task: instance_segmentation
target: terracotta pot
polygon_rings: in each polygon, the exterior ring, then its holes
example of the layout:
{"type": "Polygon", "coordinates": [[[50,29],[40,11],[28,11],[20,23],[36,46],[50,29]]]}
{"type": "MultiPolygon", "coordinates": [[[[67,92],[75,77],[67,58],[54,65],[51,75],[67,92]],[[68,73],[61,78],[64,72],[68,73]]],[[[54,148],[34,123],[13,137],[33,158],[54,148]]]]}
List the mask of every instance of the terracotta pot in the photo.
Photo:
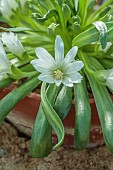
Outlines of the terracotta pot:
{"type": "MultiPolygon", "coordinates": [[[[30,136],[32,131],[34,121],[39,107],[40,101],[41,100],[40,95],[39,95],[35,93],[30,93],[29,95],[19,102],[9,114],[7,117],[7,119],[17,127],[19,128],[19,130],[25,133],[30,136]]],[[[92,113],[92,124],[90,132],[90,141],[88,145],[88,147],[95,147],[99,145],[102,145],[104,142],[103,138],[100,124],[96,108],[95,103],[93,97],[91,100],[90,98],[90,102],[92,113]]],[[[73,144],[73,139],[75,119],[75,113],[74,102],[72,102],[72,107],[68,115],[63,122],[65,129],[66,134],[65,136],[64,145],[72,146],[73,144]]],[[[1,90],[0,91],[0,98],[2,98],[12,90],[15,88],[13,85],[11,85],[1,90]]],[[[53,133],[53,142],[56,142],[57,139],[55,135],[53,133]]]]}

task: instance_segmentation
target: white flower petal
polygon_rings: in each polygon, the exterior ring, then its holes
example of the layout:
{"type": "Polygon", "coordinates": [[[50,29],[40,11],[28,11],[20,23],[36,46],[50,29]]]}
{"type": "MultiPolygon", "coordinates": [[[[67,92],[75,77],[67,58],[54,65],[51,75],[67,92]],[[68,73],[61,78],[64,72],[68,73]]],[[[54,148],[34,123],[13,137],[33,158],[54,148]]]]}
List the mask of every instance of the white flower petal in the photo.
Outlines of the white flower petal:
{"type": "Polygon", "coordinates": [[[70,74],[81,70],[82,69],[84,65],[82,61],[76,61],[74,62],[69,64],[67,68],[66,69],[66,74],[70,74]]]}
{"type": "Polygon", "coordinates": [[[39,75],[38,78],[39,80],[49,83],[54,83],[55,81],[53,77],[49,74],[45,74],[47,73],[43,74],[43,73],[39,75]]]}
{"type": "Polygon", "coordinates": [[[55,82],[58,87],[62,82],[62,80],[56,80],[55,78],[55,82]]]}
{"type": "MultiPolygon", "coordinates": [[[[51,70],[52,66],[53,65],[50,65],[46,62],[42,60],[38,59],[35,59],[31,61],[31,63],[36,70],[40,72],[45,72],[51,70]]],[[[53,66],[54,68],[54,65],[53,66]]]]}
{"type": "Polygon", "coordinates": [[[6,73],[10,72],[9,71],[9,68],[3,67],[1,69],[1,65],[0,68],[0,75],[6,73]]]}
{"type": "Polygon", "coordinates": [[[25,51],[24,47],[23,46],[19,40],[18,41],[17,35],[13,35],[15,34],[11,32],[9,33],[3,33],[2,36],[2,40],[9,50],[14,54],[18,56],[21,56],[25,51]]]}
{"type": "Polygon", "coordinates": [[[9,61],[6,54],[4,49],[3,46],[2,42],[0,40],[0,64],[4,64],[2,63],[7,64],[9,64],[9,61]]]}
{"type": "Polygon", "coordinates": [[[112,90],[113,88],[113,77],[108,77],[107,80],[106,85],[110,87],[112,90]]]}
{"type": "Polygon", "coordinates": [[[70,78],[65,76],[63,80],[62,79],[62,83],[66,86],[73,87],[73,83],[70,78]]]}
{"type": "Polygon", "coordinates": [[[71,80],[73,83],[80,83],[83,78],[80,73],[76,72],[76,73],[69,74],[67,75],[71,80]]]}
{"type": "Polygon", "coordinates": [[[55,58],[57,65],[59,65],[63,63],[64,57],[64,44],[60,36],[58,36],[56,37],[55,46],[55,58]]]}
{"type": "Polygon", "coordinates": [[[73,60],[77,54],[78,50],[78,47],[77,46],[73,46],[75,47],[71,48],[64,59],[64,61],[65,65],[73,61],[73,60]]]}
{"type": "Polygon", "coordinates": [[[67,86],[72,87],[73,87],[73,83],[80,83],[82,79],[82,77],[77,71],[81,70],[81,69],[83,66],[84,65],[82,61],[76,61],[72,63],[73,60],[77,53],[78,47],[73,47],[67,54],[65,60],[64,57],[64,45],[62,40],[60,36],[58,36],[56,37],[55,46],[55,61],[54,59],[46,50],[40,47],[35,50],[36,54],[39,59],[34,59],[36,60],[31,61],[31,63],[35,69],[42,73],[39,75],[39,79],[45,82],[50,83],[56,83],[57,87],[58,86],[62,83],[67,86]]]}
{"type": "Polygon", "coordinates": [[[109,70],[109,74],[108,77],[113,77],[113,68],[109,70]]]}
{"type": "Polygon", "coordinates": [[[5,50],[4,50],[2,42],[0,40],[0,76],[3,77],[1,75],[3,74],[4,76],[4,74],[9,72],[10,68],[11,65],[9,60],[6,55],[5,50]]]}
{"type": "Polygon", "coordinates": [[[40,60],[46,61],[48,64],[55,64],[55,60],[54,59],[48,52],[48,50],[47,52],[44,48],[40,47],[37,47],[39,48],[36,48],[35,52],[37,56],[40,60]]]}
{"type": "Polygon", "coordinates": [[[13,10],[16,10],[18,6],[17,2],[14,0],[0,0],[0,11],[2,14],[4,18],[9,19],[13,13],[12,9],[13,10]]]}
{"type": "Polygon", "coordinates": [[[3,79],[8,77],[6,73],[2,73],[4,74],[0,73],[0,80],[4,80],[3,79]]]}

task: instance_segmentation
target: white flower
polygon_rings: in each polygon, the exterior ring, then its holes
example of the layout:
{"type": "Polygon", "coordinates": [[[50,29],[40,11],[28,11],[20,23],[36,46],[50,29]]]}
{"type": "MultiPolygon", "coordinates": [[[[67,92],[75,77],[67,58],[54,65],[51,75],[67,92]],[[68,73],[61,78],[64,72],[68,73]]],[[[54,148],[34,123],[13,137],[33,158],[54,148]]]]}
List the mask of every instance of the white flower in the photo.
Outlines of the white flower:
{"type": "Polygon", "coordinates": [[[3,46],[2,42],[0,40],[0,80],[8,76],[5,74],[10,72],[10,67],[11,65],[9,59],[8,59],[4,49],[3,46]]]}
{"type": "Polygon", "coordinates": [[[14,33],[10,32],[11,33],[3,33],[2,36],[2,40],[7,47],[11,52],[17,56],[21,57],[22,55],[25,51],[25,50],[23,46],[19,40],[18,41],[17,34],[15,37],[14,33]]]}
{"type": "Polygon", "coordinates": [[[36,54],[39,59],[35,59],[31,61],[31,63],[37,71],[41,72],[41,74],[37,77],[41,80],[48,83],[56,83],[57,87],[58,86],[62,83],[67,86],[72,87],[73,85],[73,83],[80,83],[82,79],[82,77],[78,71],[80,71],[84,65],[82,61],[74,61],[74,59],[77,53],[78,49],[78,47],[76,46],[71,49],[70,50],[67,54],[65,58],[64,57],[64,44],[60,36],[58,36],[56,37],[55,46],[55,59],[43,48],[40,47],[35,50],[36,54]]]}
{"type": "Polygon", "coordinates": [[[16,10],[18,6],[17,2],[14,0],[0,0],[0,11],[4,18],[9,19],[13,14],[13,10],[16,10]]]}

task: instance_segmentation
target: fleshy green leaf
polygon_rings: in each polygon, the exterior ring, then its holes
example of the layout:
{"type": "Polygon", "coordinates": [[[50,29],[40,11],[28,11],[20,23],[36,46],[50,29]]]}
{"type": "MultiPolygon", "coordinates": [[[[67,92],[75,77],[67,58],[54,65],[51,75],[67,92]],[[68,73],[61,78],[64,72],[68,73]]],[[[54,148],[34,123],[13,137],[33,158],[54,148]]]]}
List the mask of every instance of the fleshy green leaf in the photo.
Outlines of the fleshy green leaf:
{"type": "Polygon", "coordinates": [[[30,31],[32,30],[28,28],[18,27],[12,28],[8,28],[0,27],[0,30],[2,30],[10,32],[19,32],[30,31]]]}
{"type": "Polygon", "coordinates": [[[6,77],[8,78],[5,78],[1,80],[0,81],[0,89],[4,88],[11,84],[14,80],[10,78],[6,77]]]}
{"type": "MultiPolygon", "coordinates": [[[[91,25],[87,28],[86,26],[86,30],[82,32],[75,37],[72,42],[72,45],[75,46],[75,45],[79,47],[79,48],[88,44],[90,44],[99,40],[99,31],[93,26],[92,28],[91,25]]],[[[106,25],[108,29],[108,41],[109,41],[113,42],[113,22],[106,22],[106,25]]]]}
{"type": "Polygon", "coordinates": [[[64,138],[64,128],[61,120],[58,115],[53,108],[50,103],[47,97],[45,89],[46,87],[46,83],[43,82],[41,90],[42,104],[43,109],[47,119],[51,125],[56,134],[57,134],[58,138],[58,143],[52,148],[54,149],[58,149],[56,148],[60,147],[63,142],[64,138]]]}
{"type": "Polygon", "coordinates": [[[76,112],[75,117],[75,123],[74,140],[74,144],[76,149],[80,150],[85,149],[89,140],[90,133],[91,119],[91,111],[87,89],[86,85],[85,78],[81,81],[82,82],[78,84],[74,84],[74,96],[76,112]]]}
{"type": "Polygon", "coordinates": [[[2,99],[0,101],[0,123],[4,120],[7,115],[19,101],[29,94],[30,92],[40,84],[40,82],[37,77],[38,76],[34,77],[29,80],[25,83],[16,89],[12,91],[2,99]],[[7,108],[6,106],[7,104],[7,108]]]}
{"type": "MultiPolygon", "coordinates": [[[[30,155],[33,157],[38,158],[42,158],[47,156],[51,153],[52,149],[52,128],[50,124],[47,119],[42,107],[42,102],[41,102],[37,115],[37,117],[36,117],[33,129],[32,134],[30,146],[30,155]]],[[[49,85],[49,86],[47,90],[47,95],[48,99],[52,106],[53,104],[55,99],[58,91],[59,89],[60,88],[55,85],[56,84],[53,84],[49,85]]]]}
{"type": "Polygon", "coordinates": [[[61,119],[64,119],[67,115],[68,114],[72,104],[72,89],[70,87],[64,86],[63,86],[59,92],[55,102],[54,107],[55,110],[59,115],[61,119]]]}
{"type": "Polygon", "coordinates": [[[96,108],[97,106],[98,113],[102,128],[102,130],[105,142],[107,146],[113,155],[113,141],[112,143],[113,139],[113,103],[106,88],[104,88],[106,87],[97,83],[96,82],[93,77],[92,77],[88,74],[86,72],[89,81],[90,83],[91,88],[93,92],[94,97],[96,104],[96,108]]]}
{"type": "Polygon", "coordinates": [[[100,37],[99,37],[102,48],[105,49],[107,44],[107,34],[108,36],[107,32],[107,28],[105,23],[101,21],[97,21],[92,24],[96,27],[100,34],[100,37]]]}

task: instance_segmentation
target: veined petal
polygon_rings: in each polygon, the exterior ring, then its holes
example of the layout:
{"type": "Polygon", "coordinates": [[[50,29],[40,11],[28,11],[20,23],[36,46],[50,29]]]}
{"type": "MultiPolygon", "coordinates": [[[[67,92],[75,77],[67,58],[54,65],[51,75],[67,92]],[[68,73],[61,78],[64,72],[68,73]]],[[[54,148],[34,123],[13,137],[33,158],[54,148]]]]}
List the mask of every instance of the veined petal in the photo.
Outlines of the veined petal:
{"type": "Polygon", "coordinates": [[[75,47],[71,48],[64,59],[65,66],[66,65],[69,63],[71,63],[77,54],[78,50],[78,47],[77,46],[73,46],[75,47]]]}
{"type": "Polygon", "coordinates": [[[62,83],[66,86],[73,87],[73,83],[70,78],[65,76],[63,80],[62,79],[62,83]]]}
{"type": "Polygon", "coordinates": [[[113,77],[113,68],[108,71],[110,71],[108,77],[108,78],[113,77]]]}
{"type": "Polygon", "coordinates": [[[55,78],[55,82],[58,87],[62,82],[62,80],[56,80],[55,78]]]}
{"type": "Polygon", "coordinates": [[[69,74],[74,73],[81,70],[82,69],[84,65],[82,61],[76,61],[74,62],[69,64],[67,68],[66,69],[66,74],[69,74]]]}
{"type": "Polygon", "coordinates": [[[44,48],[40,47],[37,47],[39,48],[36,48],[35,52],[37,56],[40,60],[46,61],[48,64],[55,64],[55,60],[54,59],[48,52],[48,50],[47,52],[44,48]]]}
{"type": "Polygon", "coordinates": [[[3,33],[2,36],[2,40],[9,50],[14,54],[18,56],[21,56],[25,51],[24,47],[23,46],[19,40],[18,41],[17,35],[13,35],[15,34],[11,32],[9,33],[3,33]]]}
{"type": "Polygon", "coordinates": [[[52,68],[53,65],[52,64],[50,65],[45,61],[39,59],[35,59],[31,61],[31,63],[36,70],[40,72],[44,72],[45,70],[48,71],[52,68]]]}
{"type": "Polygon", "coordinates": [[[64,44],[60,36],[58,36],[56,37],[55,46],[55,58],[57,65],[61,65],[63,63],[64,57],[64,44]]]}
{"type": "Polygon", "coordinates": [[[112,89],[113,89],[113,77],[108,77],[107,80],[106,85],[112,89]]]}
{"type": "Polygon", "coordinates": [[[3,46],[2,42],[0,40],[0,64],[4,65],[8,65],[9,67],[10,64],[9,59],[8,59],[4,49],[3,46]]]}
{"type": "Polygon", "coordinates": [[[0,73],[0,80],[1,80],[8,77],[6,73],[2,73],[4,74],[0,73]]]}
{"type": "Polygon", "coordinates": [[[11,18],[10,17],[13,13],[12,9],[13,10],[17,10],[16,9],[18,6],[17,2],[14,0],[0,0],[0,12],[2,13],[3,17],[5,17],[7,19],[11,18]]]}
{"type": "Polygon", "coordinates": [[[10,72],[9,71],[9,69],[4,67],[3,66],[1,70],[1,66],[0,68],[0,75],[3,74],[10,72]]]}
{"type": "Polygon", "coordinates": [[[71,80],[73,83],[80,83],[83,78],[80,73],[76,72],[76,73],[69,74],[67,75],[71,80]]]}
{"type": "Polygon", "coordinates": [[[39,80],[49,83],[54,83],[55,81],[53,77],[52,78],[51,74],[43,74],[43,73],[39,75],[38,78],[39,80]]]}

